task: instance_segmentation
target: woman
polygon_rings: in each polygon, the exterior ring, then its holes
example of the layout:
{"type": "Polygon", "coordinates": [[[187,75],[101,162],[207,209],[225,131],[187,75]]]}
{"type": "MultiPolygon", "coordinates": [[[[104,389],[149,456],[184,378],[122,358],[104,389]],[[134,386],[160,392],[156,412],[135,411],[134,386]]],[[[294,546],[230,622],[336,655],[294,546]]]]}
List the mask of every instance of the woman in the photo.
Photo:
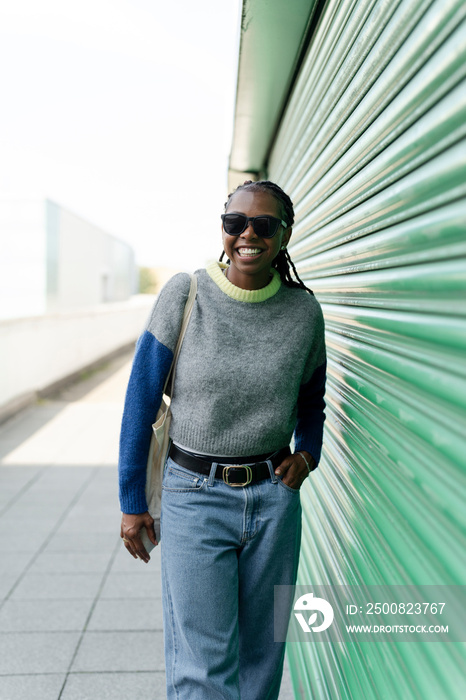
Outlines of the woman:
{"type": "MultiPolygon", "coordinates": [[[[170,433],[172,442],[164,473],[162,501],[162,576],[167,694],[169,700],[271,700],[278,697],[283,667],[284,643],[274,642],[274,585],[295,584],[301,535],[300,486],[319,461],[322,441],[326,366],[323,316],[317,300],[300,280],[286,250],[294,218],[291,200],[275,183],[246,181],[229,196],[222,219],[222,238],[229,265],[214,262],[197,272],[198,292],[177,365],[170,433]],[[295,450],[292,455],[289,445],[294,432],[295,450]],[[291,278],[290,262],[298,282],[291,278]]],[[[120,448],[121,535],[130,554],[149,560],[138,533],[143,526],[154,543],[155,537],[144,494],[145,470],[153,423],[178,336],[190,281],[189,275],[181,273],[171,279],[159,295],[143,335],[139,338],[126,398],[120,448]]]]}

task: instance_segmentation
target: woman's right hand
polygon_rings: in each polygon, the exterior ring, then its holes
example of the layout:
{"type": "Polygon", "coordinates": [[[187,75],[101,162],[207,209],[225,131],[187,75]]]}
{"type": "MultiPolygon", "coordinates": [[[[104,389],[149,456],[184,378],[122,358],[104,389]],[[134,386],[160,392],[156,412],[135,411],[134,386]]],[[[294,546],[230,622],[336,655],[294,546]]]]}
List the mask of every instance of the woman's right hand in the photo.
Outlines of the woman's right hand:
{"type": "Polygon", "coordinates": [[[150,540],[155,546],[158,544],[155,535],[154,526],[154,520],[150,515],[148,511],[144,513],[138,514],[127,514],[123,513],[122,517],[120,535],[123,540],[125,547],[134,558],[139,558],[146,563],[150,560],[150,556],[142,543],[140,535],[140,530],[145,527],[150,540]]]}

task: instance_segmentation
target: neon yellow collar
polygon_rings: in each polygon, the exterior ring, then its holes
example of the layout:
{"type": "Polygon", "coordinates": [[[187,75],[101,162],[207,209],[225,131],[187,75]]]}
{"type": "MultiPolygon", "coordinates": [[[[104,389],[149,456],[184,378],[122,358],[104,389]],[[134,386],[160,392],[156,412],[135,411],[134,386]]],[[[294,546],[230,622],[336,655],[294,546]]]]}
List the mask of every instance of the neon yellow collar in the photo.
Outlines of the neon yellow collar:
{"type": "Polygon", "coordinates": [[[223,273],[223,270],[228,268],[228,265],[214,260],[208,263],[206,270],[211,278],[225,294],[238,301],[254,303],[265,301],[275,295],[281,286],[281,279],[277,270],[272,269],[272,278],[268,285],[258,290],[246,290],[232,284],[223,273]]]}

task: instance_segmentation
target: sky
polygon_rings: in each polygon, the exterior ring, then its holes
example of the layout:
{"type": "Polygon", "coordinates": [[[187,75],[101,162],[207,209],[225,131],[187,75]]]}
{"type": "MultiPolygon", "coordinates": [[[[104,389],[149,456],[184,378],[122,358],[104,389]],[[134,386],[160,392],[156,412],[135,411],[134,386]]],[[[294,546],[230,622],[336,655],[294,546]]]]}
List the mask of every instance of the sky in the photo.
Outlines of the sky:
{"type": "Polygon", "coordinates": [[[178,0],[174,2],[155,0],[0,0],[0,195],[47,197],[133,246],[138,265],[190,270],[204,266],[207,260],[218,257],[221,251],[220,217],[227,194],[227,168],[232,135],[239,44],[240,0],[178,0]]]}

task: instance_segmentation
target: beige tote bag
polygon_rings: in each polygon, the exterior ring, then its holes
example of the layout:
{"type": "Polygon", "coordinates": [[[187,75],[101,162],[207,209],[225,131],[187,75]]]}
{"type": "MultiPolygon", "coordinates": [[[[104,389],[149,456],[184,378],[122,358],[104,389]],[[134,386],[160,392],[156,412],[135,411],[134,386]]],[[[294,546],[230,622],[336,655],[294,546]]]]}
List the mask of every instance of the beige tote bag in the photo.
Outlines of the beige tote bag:
{"type": "MultiPolygon", "coordinates": [[[[177,360],[192,311],[197,291],[197,280],[195,275],[191,275],[191,284],[184,311],[180,334],[175,348],[173,361],[169,374],[165,383],[161,405],[157,413],[155,422],[152,426],[153,430],[148,457],[146,476],[146,498],[149,512],[154,520],[154,526],[157,542],[160,542],[160,527],[161,505],[162,483],[164,467],[169,447],[169,432],[171,417],[169,396],[173,396],[177,360]]],[[[142,528],[140,536],[146,551],[151,552],[154,547],[147,534],[146,528],[142,528]]]]}

